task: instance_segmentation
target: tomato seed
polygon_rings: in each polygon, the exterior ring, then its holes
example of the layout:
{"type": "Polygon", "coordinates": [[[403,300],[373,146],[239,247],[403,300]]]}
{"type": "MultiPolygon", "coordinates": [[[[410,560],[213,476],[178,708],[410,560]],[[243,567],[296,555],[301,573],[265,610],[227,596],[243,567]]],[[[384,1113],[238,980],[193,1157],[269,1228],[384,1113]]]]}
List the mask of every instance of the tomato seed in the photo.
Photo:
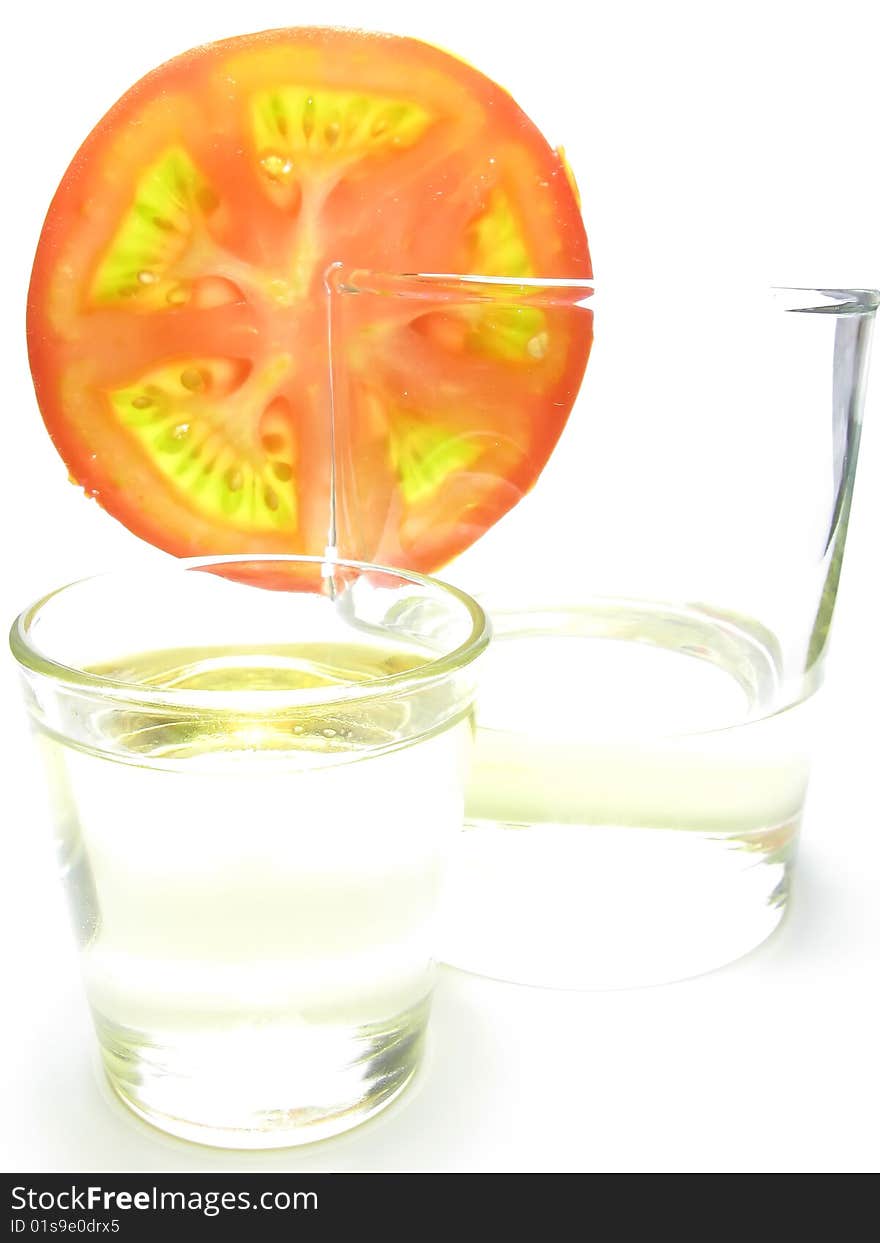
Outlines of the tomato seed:
{"type": "Polygon", "coordinates": [[[260,159],[260,165],[270,179],[277,181],[284,181],[290,178],[293,171],[293,165],[291,160],[271,151],[260,159]]]}
{"type": "Polygon", "coordinates": [[[314,97],[310,95],[306,98],[303,111],[302,128],[304,134],[307,139],[310,138],[314,128],[314,122],[315,102],[314,97]]]}
{"type": "Polygon", "coordinates": [[[205,378],[203,374],[199,369],[192,367],[188,367],[183,370],[180,375],[180,381],[183,387],[190,391],[196,392],[203,387],[205,382],[205,378]]]}
{"type": "Polygon", "coordinates": [[[549,336],[547,332],[540,332],[530,339],[527,344],[526,349],[530,356],[536,359],[541,359],[545,357],[547,353],[549,342],[549,336]]]}

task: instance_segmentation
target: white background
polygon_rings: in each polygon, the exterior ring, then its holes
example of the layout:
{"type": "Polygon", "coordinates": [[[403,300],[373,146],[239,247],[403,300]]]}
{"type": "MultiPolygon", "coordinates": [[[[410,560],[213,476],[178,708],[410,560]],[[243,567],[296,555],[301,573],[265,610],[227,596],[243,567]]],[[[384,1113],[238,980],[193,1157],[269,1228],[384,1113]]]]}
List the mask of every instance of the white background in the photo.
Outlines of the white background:
{"type": "MultiPolygon", "coordinates": [[[[880,850],[875,772],[878,753],[877,537],[880,519],[880,382],[870,405],[795,904],[783,930],[761,951],[714,976],[666,988],[603,994],[540,993],[444,971],[437,998],[430,1057],[417,1085],[392,1110],[360,1130],[306,1151],[255,1156],[216,1153],[172,1141],[127,1116],[100,1083],[46,828],[34,810],[36,772],[10,660],[2,663],[0,717],[4,846],[0,901],[5,987],[0,1043],[0,1165],[7,1170],[868,1170],[878,1168],[878,959],[880,955],[880,850]]],[[[44,432],[30,388],[24,341],[24,304],[30,265],[45,208],[70,156],[96,120],[128,85],[157,63],[198,42],[273,26],[314,23],[358,25],[420,36],[454,50],[509,88],[554,143],[563,141],[578,175],[598,281],[644,288],[653,280],[716,282],[747,276],[776,283],[880,286],[877,61],[880,27],[873,3],[660,4],[493,0],[420,5],[387,0],[184,3],[155,0],[148,4],[24,4],[6,21],[3,76],[2,314],[4,422],[2,615],[9,618],[39,593],[67,579],[152,553],[73,489],[44,432]]]]}

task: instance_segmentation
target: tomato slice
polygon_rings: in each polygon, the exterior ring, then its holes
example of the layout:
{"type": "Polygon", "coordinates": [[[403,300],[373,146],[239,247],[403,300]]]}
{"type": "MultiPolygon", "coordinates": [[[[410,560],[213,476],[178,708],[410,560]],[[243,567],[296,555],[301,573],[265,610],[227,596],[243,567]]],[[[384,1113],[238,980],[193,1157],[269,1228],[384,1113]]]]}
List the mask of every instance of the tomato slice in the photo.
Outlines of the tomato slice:
{"type": "MultiPolygon", "coordinates": [[[[333,262],[387,272],[473,272],[493,276],[590,276],[589,254],[575,190],[565,163],[505,92],[458,58],[411,39],[309,28],[267,32],[198,48],[170,61],[137,83],[106,115],[80,148],[54,197],[40,239],[29,292],[28,335],[32,374],[43,418],[73,480],[137,535],[177,555],[252,552],[322,553],[328,539],[330,452],[325,273],[333,262]]],[[[347,450],[358,475],[359,503],[376,509],[364,555],[413,568],[434,570],[472,542],[533,484],[564,425],[586,362],[590,333],[560,324],[552,346],[553,367],[543,367],[533,339],[490,317],[463,333],[446,317],[399,304],[381,350],[350,359],[354,413],[347,450]],[[515,452],[499,451],[501,420],[515,423],[515,452]],[[484,428],[499,435],[467,438],[469,419],[484,428]]]]}

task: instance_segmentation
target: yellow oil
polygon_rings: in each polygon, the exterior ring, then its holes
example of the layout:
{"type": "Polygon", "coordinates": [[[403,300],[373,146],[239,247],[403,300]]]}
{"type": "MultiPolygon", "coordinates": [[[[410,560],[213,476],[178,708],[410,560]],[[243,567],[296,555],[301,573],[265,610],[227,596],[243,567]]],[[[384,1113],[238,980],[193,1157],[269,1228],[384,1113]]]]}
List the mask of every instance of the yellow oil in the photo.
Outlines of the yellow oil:
{"type": "Polygon", "coordinates": [[[411,1072],[431,984],[434,916],[443,857],[462,820],[462,767],[472,727],[466,713],[437,728],[440,689],[357,698],[359,685],[415,669],[427,657],[405,648],[340,643],[244,648],[188,648],[137,653],[91,670],[130,687],[209,693],[210,706],[170,710],[147,701],[117,708],[97,703],[88,729],[94,745],[73,747],[46,733],[65,868],[82,947],[87,989],[111,1078],[134,1106],[153,1116],[211,1119],[218,1130],[239,1128],[282,1100],[353,1100],[373,1047],[391,1045],[398,1053],[383,1062],[387,1091],[411,1072]],[[303,691],[305,702],[264,705],[266,691],[303,691]],[[339,1077],[339,1064],[350,1064],[349,1083],[339,1077]]]}
{"type": "Polygon", "coordinates": [[[465,830],[458,841],[446,890],[443,953],[447,962],[481,973],[533,984],[578,987],[610,987],[661,982],[698,973],[734,959],[770,935],[785,911],[807,783],[810,700],[787,702],[786,672],[771,635],[743,618],[613,600],[582,609],[493,615],[497,637],[485,660],[478,702],[476,741],[466,797],[465,830]]]}

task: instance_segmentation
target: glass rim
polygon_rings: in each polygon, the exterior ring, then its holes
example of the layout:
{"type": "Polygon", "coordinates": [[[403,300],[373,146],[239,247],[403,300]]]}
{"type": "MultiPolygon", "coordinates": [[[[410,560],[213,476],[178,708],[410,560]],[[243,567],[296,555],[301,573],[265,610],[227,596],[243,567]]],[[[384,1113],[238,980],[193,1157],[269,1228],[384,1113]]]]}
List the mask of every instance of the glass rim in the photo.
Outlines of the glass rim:
{"type": "MultiPolygon", "coordinates": [[[[499,301],[504,296],[538,305],[566,305],[600,296],[603,287],[592,278],[527,276],[517,277],[456,273],[425,272],[393,273],[335,263],[326,270],[325,284],[329,294],[394,296],[430,300],[454,296],[474,301],[499,301]]],[[[880,291],[869,287],[779,285],[756,284],[751,292],[767,294],[785,304],[780,309],[797,312],[870,317],[880,308],[880,291]]]]}
{"type": "Polygon", "coordinates": [[[109,579],[160,578],[218,566],[259,563],[309,564],[321,568],[322,578],[335,568],[387,575],[428,589],[461,605],[472,625],[468,637],[454,648],[409,670],[328,687],[292,689],[263,688],[245,691],[248,706],[254,711],[304,708],[405,692],[444,678],[468,666],[488,647],[492,626],[483,607],[466,592],[439,579],[415,571],[338,557],[272,553],[242,553],[177,559],[171,564],[132,570],[111,570],[77,579],[48,592],[18,614],[10,628],[9,643],[12,655],[23,670],[72,691],[104,700],[197,711],[213,710],[226,711],[242,698],[242,692],[148,687],[134,682],[106,677],[58,660],[45,653],[31,639],[30,630],[44,608],[60,596],[91,583],[109,579]]]}

